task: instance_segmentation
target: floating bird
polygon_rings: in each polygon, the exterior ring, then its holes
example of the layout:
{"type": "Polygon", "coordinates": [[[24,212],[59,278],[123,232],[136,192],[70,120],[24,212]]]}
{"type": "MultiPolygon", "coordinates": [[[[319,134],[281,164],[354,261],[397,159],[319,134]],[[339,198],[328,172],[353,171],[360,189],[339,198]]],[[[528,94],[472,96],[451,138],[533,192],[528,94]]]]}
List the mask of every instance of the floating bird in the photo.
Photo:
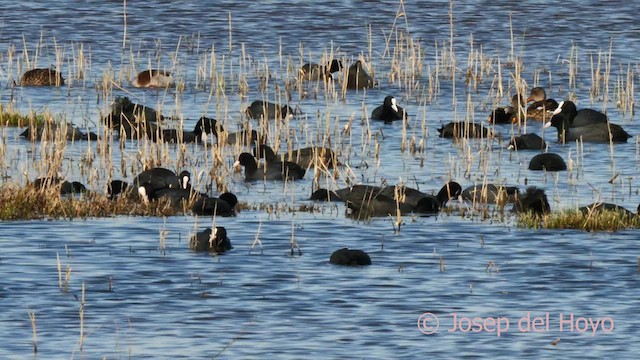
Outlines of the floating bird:
{"type": "Polygon", "coordinates": [[[274,119],[279,120],[283,120],[289,116],[293,116],[294,112],[290,106],[286,105],[282,106],[272,103],[258,100],[253,102],[245,111],[247,116],[252,119],[259,119],[263,118],[269,120],[274,119]]]}
{"type": "Polygon", "coordinates": [[[347,89],[357,89],[370,88],[375,86],[375,81],[366,71],[362,60],[357,60],[354,64],[350,66],[348,70],[347,85],[347,89]]]}
{"type": "Polygon", "coordinates": [[[527,107],[527,118],[539,121],[547,121],[551,118],[553,111],[557,109],[559,105],[554,99],[547,99],[546,95],[546,91],[541,87],[535,87],[531,89],[530,95],[527,99],[527,103],[532,102],[534,103],[527,107]]]}
{"type": "Polygon", "coordinates": [[[517,95],[512,95],[512,105],[505,107],[499,107],[493,110],[491,114],[489,115],[488,122],[492,124],[506,124],[517,123],[518,119],[517,115],[519,110],[524,102],[521,96],[517,95]]]}
{"type": "Polygon", "coordinates": [[[21,86],[62,86],[66,83],[64,79],[59,72],[54,69],[50,68],[36,68],[38,69],[33,69],[26,72],[22,75],[20,83],[21,86]]]}
{"type": "Polygon", "coordinates": [[[130,185],[124,181],[120,180],[112,180],[107,186],[107,194],[112,201],[121,196],[127,196],[132,194],[130,185]]]}
{"type": "Polygon", "coordinates": [[[371,119],[376,120],[382,120],[386,123],[392,122],[396,120],[404,120],[406,115],[404,109],[398,106],[396,100],[393,96],[387,96],[384,100],[382,105],[378,106],[373,110],[371,115],[371,119]]]}
{"type": "Polygon", "coordinates": [[[313,81],[328,80],[332,78],[331,74],[340,71],[343,67],[342,63],[339,59],[334,59],[326,66],[320,65],[313,63],[308,63],[303,65],[299,70],[299,78],[303,80],[313,81]]]}
{"type": "Polygon", "coordinates": [[[558,134],[558,141],[564,143],[577,140],[588,142],[627,142],[627,139],[631,137],[621,126],[607,122],[603,123],[595,123],[588,125],[577,127],[572,126],[570,118],[561,114],[557,114],[552,117],[551,121],[547,122],[544,127],[547,128],[552,126],[557,128],[558,134]]]}
{"type": "Polygon", "coordinates": [[[529,187],[524,194],[517,194],[516,200],[514,204],[513,211],[517,213],[533,213],[534,215],[541,216],[550,212],[550,207],[544,190],[536,187],[529,187]]]}
{"type": "Polygon", "coordinates": [[[600,202],[596,203],[593,203],[589,205],[581,207],[577,209],[585,215],[588,215],[592,213],[599,213],[608,211],[609,212],[615,212],[620,214],[621,216],[631,218],[637,216],[637,215],[623,207],[615,204],[609,203],[600,202]]]}
{"type": "Polygon", "coordinates": [[[194,251],[208,251],[220,254],[233,249],[230,240],[227,236],[226,228],[222,227],[215,227],[214,229],[208,228],[201,232],[199,232],[190,238],[189,248],[194,251]]]}
{"type": "Polygon", "coordinates": [[[558,154],[552,153],[547,153],[543,154],[539,154],[533,157],[530,161],[528,168],[530,170],[560,171],[567,170],[567,166],[563,159],[558,154]]]}
{"type": "Polygon", "coordinates": [[[542,138],[536,134],[525,134],[518,136],[512,137],[508,146],[508,149],[513,150],[546,150],[547,146],[546,142],[542,138]]]}
{"type": "Polygon", "coordinates": [[[132,103],[128,97],[117,97],[111,107],[111,113],[105,116],[102,120],[107,127],[118,132],[118,134],[123,135],[127,138],[138,138],[145,137],[154,140],[158,138],[158,128],[156,121],[164,120],[164,117],[158,112],[152,108],[140,104],[132,103]]]}
{"type": "Polygon", "coordinates": [[[186,171],[181,172],[179,176],[172,171],[164,168],[156,167],[144,171],[135,177],[133,181],[134,186],[137,188],[145,184],[149,184],[153,190],[161,190],[166,188],[181,189],[190,189],[189,180],[190,182],[190,173],[186,171]]]}
{"type": "Polygon", "coordinates": [[[329,201],[342,201],[361,218],[379,216],[396,215],[398,211],[402,214],[410,213],[433,214],[437,213],[447,201],[460,195],[462,190],[459,184],[455,182],[448,182],[439,192],[436,196],[426,194],[417,190],[398,185],[394,186],[381,187],[368,185],[355,185],[347,188],[331,191],[324,189],[318,189],[311,196],[310,200],[329,201]]]}
{"type": "Polygon", "coordinates": [[[604,113],[591,109],[585,109],[577,110],[576,104],[571,101],[567,100],[565,101],[561,101],[557,108],[553,113],[554,116],[559,115],[563,116],[569,125],[568,127],[581,127],[596,124],[604,124],[608,123],[608,118],[604,113]]]}
{"type": "Polygon", "coordinates": [[[79,194],[88,192],[85,186],[81,183],[76,181],[70,182],[62,179],[58,177],[46,177],[44,178],[39,178],[33,181],[30,185],[37,189],[41,190],[53,188],[58,188],[60,195],[79,194]]]}
{"type": "Polygon", "coordinates": [[[218,139],[218,144],[225,143],[229,145],[251,146],[252,145],[259,140],[259,136],[256,130],[252,130],[244,129],[234,133],[229,133],[218,123],[213,119],[209,119],[213,121],[212,126],[212,134],[218,139]]]}
{"type": "Polygon", "coordinates": [[[195,215],[206,216],[204,215],[226,217],[235,215],[234,207],[235,207],[238,201],[235,195],[229,192],[221,194],[218,198],[212,197],[201,197],[194,203],[191,209],[195,215]]]}
{"type": "Polygon", "coordinates": [[[80,128],[76,127],[69,123],[48,122],[45,124],[40,124],[29,127],[23,131],[20,135],[30,141],[39,141],[43,140],[54,141],[58,139],[58,137],[63,136],[68,141],[98,140],[98,135],[92,132],[84,133],[80,128]]]}
{"type": "Polygon", "coordinates": [[[360,266],[371,265],[371,260],[369,255],[365,252],[361,250],[353,249],[343,248],[333,252],[330,257],[330,263],[338,265],[347,266],[360,266]]]}
{"type": "Polygon", "coordinates": [[[215,132],[216,120],[202,116],[198,121],[195,126],[193,131],[182,131],[180,135],[176,129],[166,129],[162,131],[162,139],[166,142],[176,143],[180,141],[184,143],[205,142],[207,141],[207,134],[211,134],[215,132]]]}
{"type": "MultiPolygon", "coordinates": [[[[323,147],[309,147],[305,148],[297,149],[291,152],[290,161],[291,161],[299,165],[302,169],[306,169],[310,167],[314,167],[317,163],[327,168],[333,168],[334,164],[338,165],[340,164],[337,160],[337,155],[330,149],[323,147]]],[[[278,161],[280,158],[267,144],[259,144],[254,150],[255,157],[259,159],[263,158],[267,161],[278,161]]]]}
{"type": "Polygon", "coordinates": [[[488,129],[479,124],[477,124],[466,122],[451,122],[437,129],[440,134],[439,136],[442,138],[485,138],[493,136],[493,133],[488,129]]]}
{"type": "Polygon", "coordinates": [[[262,180],[292,180],[303,179],[305,172],[305,170],[295,163],[274,161],[266,162],[264,166],[259,167],[254,156],[248,153],[242,153],[234,164],[234,167],[240,165],[245,168],[245,181],[262,180]]]}
{"type": "Polygon", "coordinates": [[[167,71],[155,69],[145,70],[137,74],[136,78],[133,83],[133,87],[144,88],[161,88],[174,87],[175,85],[174,79],[172,73],[167,71]]]}
{"type": "Polygon", "coordinates": [[[500,186],[490,183],[486,184],[481,184],[470,186],[462,191],[462,198],[473,203],[479,203],[502,204],[512,202],[514,202],[518,191],[517,187],[500,186]]]}

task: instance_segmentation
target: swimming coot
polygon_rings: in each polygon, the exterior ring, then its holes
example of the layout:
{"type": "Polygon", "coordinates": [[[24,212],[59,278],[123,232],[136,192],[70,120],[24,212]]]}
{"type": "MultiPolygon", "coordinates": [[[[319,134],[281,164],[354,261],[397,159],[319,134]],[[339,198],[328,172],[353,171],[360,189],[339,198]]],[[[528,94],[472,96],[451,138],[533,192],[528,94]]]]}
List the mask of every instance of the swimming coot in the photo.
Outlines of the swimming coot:
{"type": "Polygon", "coordinates": [[[212,197],[201,197],[194,203],[191,209],[195,215],[206,216],[219,216],[226,217],[235,215],[234,207],[235,207],[238,201],[235,195],[229,192],[221,194],[218,198],[212,197]]]}
{"type": "Polygon", "coordinates": [[[536,134],[525,134],[518,136],[512,137],[508,146],[508,149],[513,150],[546,150],[547,146],[546,142],[542,138],[536,134]]]}
{"type": "Polygon", "coordinates": [[[459,196],[462,190],[459,184],[455,182],[450,182],[441,188],[436,196],[426,194],[417,190],[398,185],[394,186],[381,187],[369,185],[356,185],[334,191],[319,189],[312,194],[311,200],[330,201],[344,201],[351,210],[352,209],[359,219],[377,216],[395,216],[398,211],[402,214],[413,213],[432,214],[437,213],[448,200],[459,196]]]}
{"type": "Polygon", "coordinates": [[[44,124],[35,125],[24,130],[20,135],[30,141],[43,141],[41,140],[53,141],[64,138],[65,140],[70,141],[98,140],[98,135],[92,132],[84,133],[80,128],[76,127],[69,123],[64,122],[60,123],[56,122],[48,122],[44,124]]]}
{"type": "Polygon", "coordinates": [[[158,112],[155,109],[131,102],[128,97],[117,97],[112,105],[110,114],[106,115],[102,120],[105,125],[112,130],[116,131],[118,134],[127,138],[148,138],[154,140],[158,138],[159,130],[156,121],[164,120],[164,117],[158,112]]]}
{"type": "Polygon", "coordinates": [[[294,111],[290,106],[286,105],[281,106],[276,104],[264,101],[257,100],[257,101],[252,102],[250,106],[245,110],[247,116],[252,119],[258,119],[264,118],[270,120],[272,119],[281,120],[294,115],[294,111]]]}
{"type": "Polygon", "coordinates": [[[142,172],[133,179],[133,184],[137,189],[145,183],[151,185],[153,190],[160,190],[166,188],[183,189],[187,189],[190,178],[189,172],[184,171],[178,177],[173,171],[163,168],[156,167],[156,168],[149,169],[142,172]]]}
{"type": "MultiPolygon", "coordinates": [[[[333,150],[323,147],[312,146],[293,150],[290,156],[285,156],[287,160],[294,162],[304,169],[315,166],[317,164],[327,168],[332,168],[336,165],[340,165],[340,163],[337,159],[337,156],[333,150]]],[[[280,158],[267,144],[260,144],[253,150],[258,159],[263,158],[267,159],[267,161],[279,160],[280,158]]]]}
{"type": "Polygon", "coordinates": [[[568,121],[568,127],[581,127],[596,124],[605,124],[609,121],[607,117],[604,113],[591,109],[585,109],[577,110],[576,104],[571,101],[567,100],[565,101],[561,101],[557,108],[553,113],[553,115],[562,115],[568,121]]]}
{"type": "Polygon", "coordinates": [[[607,211],[611,212],[615,212],[624,217],[629,217],[629,218],[637,216],[637,215],[623,207],[615,204],[609,203],[600,202],[598,203],[593,203],[589,205],[581,207],[577,209],[585,215],[589,215],[593,213],[598,213],[607,211]]]}
{"type": "Polygon", "coordinates": [[[406,115],[404,109],[398,106],[396,100],[393,96],[386,96],[383,102],[383,104],[377,107],[373,110],[371,115],[371,119],[376,120],[381,120],[387,123],[392,122],[396,120],[401,120],[405,119],[406,115]]]}
{"type": "Polygon", "coordinates": [[[361,250],[353,249],[343,248],[333,252],[330,257],[330,263],[338,265],[347,266],[360,266],[371,265],[371,260],[369,255],[365,252],[361,250]]]}
{"type": "Polygon", "coordinates": [[[76,181],[70,182],[62,179],[58,177],[46,177],[42,178],[39,178],[33,181],[31,184],[34,188],[41,190],[52,188],[58,188],[60,195],[65,195],[85,193],[89,191],[85,187],[82,183],[76,181]]]}
{"type": "Polygon", "coordinates": [[[337,59],[333,59],[327,66],[311,63],[304,64],[299,70],[299,78],[303,80],[311,81],[315,81],[328,80],[332,78],[331,74],[340,71],[343,67],[342,62],[337,59]]]}
{"type": "Polygon", "coordinates": [[[542,154],[539,154],[533,157],[530,161],[528,168],[530,170],[560,171],[567,170],[567,166],[562,157],[557,154],[553,153],[546,153],[542,154]]]}
{"type": "Polygon", "coordinates": [[[292,180],[303,179],[305,172],[305,170],[295,163],[290,162],[270,161],[259,167],[254,156],[248,153],[242,153],[234,164],[234,167],[240,165],[245,168],[245,181],[262,180],[292,180]]]}
{"type": "Polygon", "coordinates": [[[208,251],[220,254],[233,249],[230,240],[227,235],[226,229],[223,227],[215,227],[213,230],[209,228],[197,233],[190,238],[189,248],[194,251],[208,251]]]}
{"type": "Polygon", "coordinates": [[[488,121],[491,124],[507,124],[516,123],[518,120],[518,111],[522,106],[523,102],[522,97],[516,94],[512,96],[511,105],[506,107],[499,107],[493,110],[489,116],[488,121]]]}
{"type": "Polygon", "coordinates": [[[579,140],[587,142],[627,142],[627,139],[631,137],[623,128],[618,125],[606,122],[602,123],[591,123],[593,124],[577,127],[571,126],[571,122],[570,118],[561,113],[553,116],[551,120],[545,124],[545,129],[552,126],[557,128],[558,134],[558,141],[563,143],[571,141],[579,140]]]}
{"type": "Polygon", "coordinates": [[[375,86],[375,82],[373,78],[369,75],[365,67],[363,60],[357,60],[354,64],[350,66],[348,70],[347,85],[347,89],[359,89],[370,88],[375,86]]]}
{"type": "Polygon", "coordinates": [[[471,186],[462,191],[462,198],[473,203],[479,203],[502,204],[512,202],[515,200],[518,189],[517,187],[500,186],[490,183],[486,184],[479,184],[471,186]]]}
{"type": "Polygon", "coordinates": [[[202,116],[198,121],[195,126],[193,131],[183,131],[180,133],[175,129],[166,129],[162,131],[162,138],[165,142],[176,143],[180,141],[184,143],[205,142],[207,141],[207,134],[213,133],[216,125],[216,120],[202,116]]]}
{"type": "Polygon", "coordinates": [[[550,212],[550,207],[544,190],[536,187],[527,187],[525,194],[517,194],[516,200],[513,209],[514,212],[519,213],[533,213],[534,215],[541,216],[550,212]]]}
{"type": "Polygon", "coordinates": [[[440,134],[439,136],[442,138],[484,138],[488,137],[493,136],[492,132],[488,129],[479,124],[477,124],[466,122],[451,122],[437,129],[440,134]]]}

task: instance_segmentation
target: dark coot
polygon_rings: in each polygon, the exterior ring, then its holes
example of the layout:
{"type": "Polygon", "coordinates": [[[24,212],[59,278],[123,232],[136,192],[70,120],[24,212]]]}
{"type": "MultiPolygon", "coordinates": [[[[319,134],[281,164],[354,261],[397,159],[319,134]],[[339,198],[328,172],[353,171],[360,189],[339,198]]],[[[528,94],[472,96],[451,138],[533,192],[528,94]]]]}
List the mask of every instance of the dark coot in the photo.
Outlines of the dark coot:
{"type": "Polygon", "coordinates": [[[451,122],[437,129],[440,134],[439,136],[442,138],[485,138],[493,136],[492,132],[488,129],[479,124],[470,123],[466,122],[451,122]]]}
{"type": "Polygon", "coordinates": [[[347,266],[360,266],[371,265],[371,259],[369,255],[365,252],[361,250],[353,249],[343,248],[333,252],[330,257],[330,263],[338,265],[347,266]]]}
{"type": "Polygon", "coordinates": [[[529,170],[560,171],[567,170],[567,166],[562,157],[557,154],[553,153],[547,153],[543,154],[539,154],[533,157],[530,161],[529,166],[529,170]]]}
{"type": "Polygon", "coordinates": [[[205,216],[219,216],[226,217],[235,215],[234,207],[235,207],[238,201],[235,195],[229,192],[221,194],[218,198],[212,197],[201,197],[194,203],[191,209],[195,215],[205,216]]]}
{"type": "Polygon", "coordinates": [[[482,203],[501,204],[514,202],[518,191],[517,187],[500,186],[490,183],[486,184],[480,184],[471,186],[465,189],[462,193],[462,198],[473,203],[482,203]]]}
{"type": "Polygon", "coordinates": [[[158,190],[166,188],[174,188],[178,189],[180,188],[185,189],[186,187],[182,185],[185,183],[185,177],[188,184],[189,174],[190,173],[186,172],[181,173],[180,177],[176,175],[173,171],[163,168],[158,167],[143,171],[133,179],[133,186],[138,188],[144,184],[149,184],[154,190],[158,190]]]}
{"type": "Polygon", "coordinates": [[[303,179],[305,172],[305,170],[295,163],[275,161],[266,162],[264,165],[258,166],[256,160],[252,154],[246,153],[239,154],[238,160],[234,163],[234,167],[239,165],[243,166],[245,170],[244,173],[246,181],[261,180],[292,180],[303,179]]]}
{"type": "Polygon", "coordinates": [[[33,127],[29,127],[23,131],[20,135],[30,141],[39,141],[43,140],[54,141],[60,138],[61,134],[68,141],[98,140],[98,135],[92,132],[84,133],[80,128],[76,127],[69,123],[49,123],[45,124],[35,125],[33,127]]]}
{"type": "Polygon", "coordinates": [[[545,129],[552,126],[557,128],[559,142],[567,142],[579,140],[586,142],[616,142],[621,143],[626,142],[631,137],[623,128],[618,125],[606,122],[604,123],[595,123],[588,125],[577,127],[571,126],[571,121],[565,114],[558,114],[553,116],[551,120],[545,124],[545,129]]]}
{"type": "Polygon", "coordinates": [[[247,116],[252,119],[259,119],[264,118],[269,120],[273,119],[280,120],[285,119],[286,117],[294,115],[294,111],[290,106],[286,105],[283,106],[268,102],[259,100],[253,102],[245,111],[247,116]]]}
{"type": "Polygon", "coordinates": [[[196,124],[193,131],[181,131],[180,133],[175,129],[166,129],[162,131],[162,138],[165,142],[176,143],[180,141],[184,143],[207,142],[207,134],[213,133],[216,125],[216,120],[211,118],[201,117],[196,124]]]}
{"type": "Polygon", "coordinates": [[[568,121],[568,127],[581,127],[596,124],[605,124],[608,122],[608,118],[604,113],[591,109],[585,109],[577,110],[576,104],[571,101],[567,100],[565,101],[561,101],[557,108],[553,113],[553,115],[563,115],[568,121]]]}
{"type": "Polygon", "coordinates": [[[534,215],[541,216],[550,212],[550,207],[544,190],[536,187],[527,187],[525,194],[518,194],[512,210],[517,213],[533,213],[534,215]]]}
{"type": "Polygon", "coordinates": [[[328,80],[332,78],[331,74],[340,71],[343,67],[342,62],[337,59],[333,59],[329,64],[325,66],[313,63],[308,63],[303,65],[299,70],[299,78],[303,80],[312,81],[319,81],[328,80]]]}
{"type": "Polygon", "coordinates": [[[189,244],[189,248],[194,251],[205,251],[214,252],[220,254],[233,249],[230,240],[227,235],[226,229],[223,227],[215,227],[213,231],[209,228],[197,233],[191,237],[189,244]]]}
{"type": "Polygon", "coordinates": [[[371,119],[376,120],[381,120],[387,123],[392,122],[396,120],[401,120],[405,119],[406,115],[404,109],[398,106],[396,100],[393,96],[386,96],[383,102],[383,104],[377,107],[373,110],[371,115],[371,119]]]}
{"type": "Polygon", "coordinates": [[[370,88],[375,86],[375,82],[373,78],[368,73],[362,60],[359,60],[349,67],[347,77],[347,89],[359,89],[370,88]]]}
{"type": "Polygon", "coordinates": [[[518,136],[512,137],[508,146],[508,149],[513,150],[546,150],[547,146],[546,142],[538,135],[533,133],[531,134],[525,134],[518,136]]]}

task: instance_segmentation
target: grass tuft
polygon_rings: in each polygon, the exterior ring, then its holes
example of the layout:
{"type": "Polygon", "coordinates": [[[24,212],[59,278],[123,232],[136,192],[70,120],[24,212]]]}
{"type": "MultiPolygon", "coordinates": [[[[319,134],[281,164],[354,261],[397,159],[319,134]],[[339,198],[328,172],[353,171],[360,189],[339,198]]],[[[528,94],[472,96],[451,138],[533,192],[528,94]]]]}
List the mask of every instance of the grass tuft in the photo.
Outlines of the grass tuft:
{"type": "Polygon", "coordinates": [[[591,232],[596,231],[616,231],[620,230],[640,228],[640,216],[634,215],[629,215],[615,211],[595,211],[588,215],[576,210],[567,210],[551,213],[542,217],[529,214],[523,214],[517,218],[517,224],[519,227],[539,229],[577,229],[591,232]]]}

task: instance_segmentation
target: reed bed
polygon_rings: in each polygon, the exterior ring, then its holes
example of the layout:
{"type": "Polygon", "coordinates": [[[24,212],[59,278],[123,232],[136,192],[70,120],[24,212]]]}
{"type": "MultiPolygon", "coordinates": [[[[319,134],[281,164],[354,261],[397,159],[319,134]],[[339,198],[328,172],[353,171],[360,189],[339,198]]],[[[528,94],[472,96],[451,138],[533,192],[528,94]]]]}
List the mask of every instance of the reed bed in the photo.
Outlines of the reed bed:
{"type": "MultiPolygon", "coordinates": [[[[68,93],[72,87],[93,88],[102,117],[108,113],[116,94],[125,94],[161,112],[166,117],[157,124],[162,127],[189,130],[186,125],[194,120],[185,116],[185,91],[204,101],[199,103],[200,114],[215,117],[228,132],[251,127],[266,135],[269,143],[290,159],[294,147],[325,146],[338,151],[345,166],[330,169],[316,168],[313,172],[313,186],[341,187],[356,183],[396,179],[379,179],[376,170],[383,167],[381,154],[387,130],[369,120],[372,105],[367,92],[357,92],[361,110],[345,117],[335,113],[335,106],[347,101],[346,70],[330,81],[303,82],[299,80],[298,69],[305,63],[325,64],[339,58],[346,68],[357,59],[362,60],[381,86],[392,87],[400,100],[411,105],[412,117],[402,122],[400,150],[404,158],[416,157],[427,178],[440,176],[426,161],[436,155],[431,125],[440,122],[461,120],[470,124],[483,124],[489,111],[515,94],[526,96],[527,78],[535,86],[547,73],[552,92],[564,88],[574,90],[586,81],[592,102],[601,102],[604,109],[612,98],[620,112],[633,117],[636,67],[630,64],[612,65],[612,48],[590,55],[590,77],[579,66],[583,53],[575,44],[564,59],[559,59],[559,68],[567,74],[559,76],[544,68],[526,69],[527,59],[516,52],[520,39],[510,24],[511,47],[507,59],[487,53],[469,34],[466,55],[457,50],[462,44],[455,43],[454,2],[450,2],[450,27],[447,41],[434,41],[430,47],[412,33],[404,1],[400,1],[388,29],[381,29],[385,48],[374,48],[375,29],[367,28],[367,51],[350,56],[332,42],[325,50],[309,49],[302,42],[296,55],[284,54],[281,47],[277,57],[254,54],[241,43],[234,43],[232,14],[228,13],[229,38],[228,47],[205,46],[198,34],[181,38],[168,54],[160,41],[146,47],[126,39],[126,2],[123,9],[125,27],[120,64],[106,67],[102,74],[92,77],[92,53],[80,43],[49,45],[43,34],[33,46],[24,38],[20,48],[9,47],[6,59],[9,79],[44,62],[65,70],[68,93]],[[250,122],[242,113],[242,108],[253,99],[291,105],[300,111],[296,120],[250,122]],[[159,89],[143,94],[130,92],[127,88],[137,71],[156,68],[173,72],[177,78],[176,89],[159,89]],[[451,95],[451,119],[435,119],[431,107],[440,97],[451,95]],[[311,100],[321,104],[318,111],[303,113],[304,103],[311,100]],[[194,69],[185,68],[186,58],[197,58],[194,69]],[[230,97],[241,98],[241,108],[230,106],[230,97]],[[248,98],[258,90],[259,98],[248,98]]],[[[229,163],[249,147],[241,145],[223,146],[224,134],[213,145],[170,144],[145,138],[127,139],[113,135],[99,119],[83,119],[81,126],[94,129],[101,139],[83,144],[70,143],[57,134],[45,141],[30,144],[27,155],[21,155],[14,183],[6,182],[0,190],[0,219],[79,218],[121,215],[144,216],[164,216],[188,213],[187,208],[175,209],[162,202],[145,205],[126,198],[110,202],[104,195],[94,193],[74,198],[61,198],[56,192],[40,192],[20,186],[28,179],[65,173],[79,174],[92,189],[102,188],[111,179],[131,177],[143,170],[156,166],[188,170],[197,175],[197,184],[209,191],[225,191],[236,188],[229,163]],[[79,148],[80,156],[70,160],[68,153],[79,148]]],[[[505,159],[499,137],[472,139],[464,137],[453,142],[442,166],[447,178],[486,183],[506,180],[501,164],[505,159]]],[[[243,206],[275,214],[302,211],[325,211],[321,206],[295,203],[296,184],[285,183],[277,204],[267,201],[243,206]]],[[[51,115],[45,112],[18,114],[10,105],[0,110],[0,122],[6,126],[44,125],[51,121],[68,121],[68,114],[51,115]]],[[[570,152],[569,180],[580,180],[584,162],[584,146],[578,143],[576,152],[570,152]]],[[[521,119],[514,126],[491,129],[504,135],[527,133],[527,122],[521,119]]],[[[486,207],[481,217],[493,220],[510,216],[494,216],[494,208],[486,207]]],[[[615,149],[610,146],[612,178],[619,171],[614,161],[615,149]]],[[[609,222],[602,220],[584,229],[611,228],[609,222]]],[[[578,222],[564,212],[556,215],[571,225],[578,222]]],[[[548,220],[539,226],[556,228],[562,220],[548,220]]],[[[4,168],[13,154],[2,147],[4,168]]],[[[519,161],[522,154],[509,154],[509,161],[519,161]]],[[[518,226],[533,226],[522,220],[517,220],[518,226]]],[[[559,180],[557,176],[552,180],[556,188],[559,180]]]]}

